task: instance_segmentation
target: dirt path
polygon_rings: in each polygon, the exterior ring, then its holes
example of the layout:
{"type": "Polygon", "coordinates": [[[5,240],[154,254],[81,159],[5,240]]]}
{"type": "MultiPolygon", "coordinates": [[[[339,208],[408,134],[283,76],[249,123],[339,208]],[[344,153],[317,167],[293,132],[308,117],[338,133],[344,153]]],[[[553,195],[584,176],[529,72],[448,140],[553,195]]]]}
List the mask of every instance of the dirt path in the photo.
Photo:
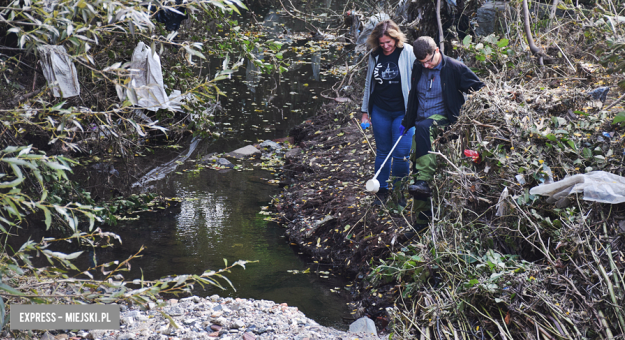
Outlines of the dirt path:
{"type": "Polygon", "coordinates": [[[372,205],[374,196],[365,191],[365,182],[374,175],[374,146],[370,147],[368,141],[374,142],[371,130],[366,130],[367,139],[350,112],[354,104],[328,104],[322,108],[317,116],[295,127],[290,134],[293,138],[296,146],[286,154],[283,170],[283,179],[288,185],[274,204],[280,221],[287,229],[286,233],[292,242],[319,264],[319,270],[335,274],[344,273],[357,282],[352,293],[357,301],[357,317],[364,312],[375,318],[380,317],[384,307],[392,303],[393,288],[379,289],[373,294],[365,292],[371,288],[367,279],[371,266],[378,263],[378,259],[385,258],[391,250],[397,250],[403,229],[408,227],[411,217],[409,212],[401,213],[390,206],[380,207],[372,205]]]}

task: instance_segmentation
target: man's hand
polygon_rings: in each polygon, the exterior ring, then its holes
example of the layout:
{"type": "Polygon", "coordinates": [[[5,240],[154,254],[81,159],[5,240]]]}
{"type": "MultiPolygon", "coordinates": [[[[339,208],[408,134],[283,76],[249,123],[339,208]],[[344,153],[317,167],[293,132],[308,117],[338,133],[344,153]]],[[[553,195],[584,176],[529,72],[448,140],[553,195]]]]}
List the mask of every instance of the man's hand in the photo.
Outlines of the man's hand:
{"type": "Polygon", "coordinates": [[[362,115],[361,122],[361,128],[364,130],[371,126],[371,122],[367,113],[363,113],[362,115]]]}

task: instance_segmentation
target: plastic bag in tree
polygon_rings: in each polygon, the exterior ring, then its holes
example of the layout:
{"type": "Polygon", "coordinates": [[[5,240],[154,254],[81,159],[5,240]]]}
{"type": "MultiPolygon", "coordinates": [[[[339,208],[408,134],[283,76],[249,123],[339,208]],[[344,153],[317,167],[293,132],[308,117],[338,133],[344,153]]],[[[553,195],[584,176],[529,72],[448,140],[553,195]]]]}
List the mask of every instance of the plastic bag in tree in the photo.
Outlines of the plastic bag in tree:
{"type": "Polygon", "coordinates": [[[55,45],[42,45],[37,48],[40,56],[40,62],[44,76],[52,90],[55,97],[60,97],[67,98],[80,95],[80,86],[77,77],[76,67],[64,47],[55,45]]]}

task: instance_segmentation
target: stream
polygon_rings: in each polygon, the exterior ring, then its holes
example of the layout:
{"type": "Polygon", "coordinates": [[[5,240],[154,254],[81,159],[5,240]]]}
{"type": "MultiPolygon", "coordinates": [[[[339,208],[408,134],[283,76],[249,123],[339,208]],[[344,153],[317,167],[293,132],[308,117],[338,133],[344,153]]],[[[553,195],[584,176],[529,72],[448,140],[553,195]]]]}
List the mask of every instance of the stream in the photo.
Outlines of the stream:
{"type": "MultiPolygon", "coordinates": [[[[249,144],[286,137],[290,128],[316,113],[324,100],[319,93],[333,84],[337,78],[323,72],[322,62],[336,57],[337,50],[329,49],[311,54],[285,53],[285,57],[299,62],[279,77],[261,75],[251,63],[237,71],[232,78],[218,84],[227,97],[221,98],[222,110],[215,115],[216,127],[212,132],[220,132],[221,138],[215,140],[190,138],[179,143],[183,147],[177,150],[164,148],[154,149],[154,153],[137,158],[139,167],[148,171],[132,186],[136,192],[153,192],[181,201],[164,210],[132,216],[107,229],[120,235],[124,243],[118,248],[97,250],[98,263],[130,257],[142,246],[146,247],[141,257],[132,260],[132,270],[124,277],[154,279],[168,275],[197,274],[222,268],[226,259],[229,264],[239,260],[259,261],[248,264],[245,270],[237,268],[227,275],[236,290],[196,286],[194,293],[200,296],[216,294],[223,296],[271,300],[297,307],[309,317],[323,325],[345,330],[350,322],[346,298],[332,291],[342,291],[349,282],[339,276],[328,274],[331,270],[304,257],[283,237],[284,229],[272,222],[268,222],[260,212],[281,189],[267,182],[276,174],[260,169],[220,171],[205,169],[194,171],[201,157],[208,154],[228,152],[249,144]],[[310,268],[310,274],[299,273],[310,268]]],[[[254,14],[265,13],[263,25],[270,27],[285,23],[292,30],[303,29],[302,24],[273,10],[262,10],[254,14]]],[[[208,62],[205,72],[210,72],[211,65],[220,65],[219,60],[208,62]]],[[[327,0],[321,6],[332,2],[327,0]]]]}

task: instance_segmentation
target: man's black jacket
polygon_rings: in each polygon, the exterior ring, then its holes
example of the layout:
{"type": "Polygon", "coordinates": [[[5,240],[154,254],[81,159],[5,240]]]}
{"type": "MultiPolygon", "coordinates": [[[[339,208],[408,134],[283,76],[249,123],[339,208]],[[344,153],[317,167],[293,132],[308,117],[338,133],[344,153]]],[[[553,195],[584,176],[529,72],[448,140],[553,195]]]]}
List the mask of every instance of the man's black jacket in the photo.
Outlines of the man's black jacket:
{"type": "MultiPolygon", "coordinates": [[[[440,73],[441,74],[443,101],[445,106],[447,118],[450,124],[456,123],[461,107],[465,102],[463,92],[467,93],[481,89],[484,85],[474,73],[464,64],[454,59],[441,54],[443,64],[440,73]]],[[[411,89],[409,96],[406,114],[401,124],[408,129],[415,125],[415,121],[420,120],[417,116],[418,107],[417,84],[420,80],[423,69],[422,64],[417,60],[415,60],[411,77],[411,89]]]]}

